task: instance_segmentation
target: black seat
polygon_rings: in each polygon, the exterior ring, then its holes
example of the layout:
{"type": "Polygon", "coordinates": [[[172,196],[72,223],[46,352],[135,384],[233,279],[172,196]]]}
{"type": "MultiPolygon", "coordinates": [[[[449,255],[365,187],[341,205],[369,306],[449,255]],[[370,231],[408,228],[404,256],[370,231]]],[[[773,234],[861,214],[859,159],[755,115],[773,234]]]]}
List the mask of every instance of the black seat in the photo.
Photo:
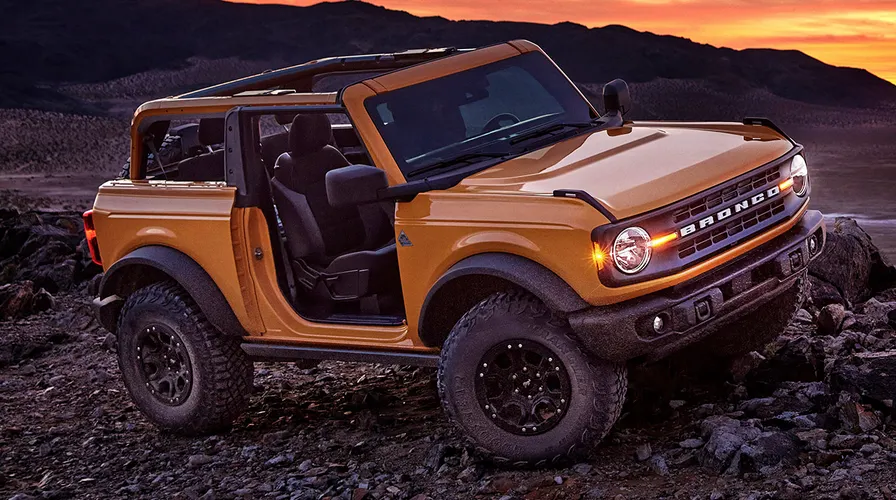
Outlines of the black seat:
{"type": "Polygon", "coordinates": [[[277,159],[271,184],[273,195],[286,237],[286,246],[296,279],[307,290],[335,301],[357,300],[367,296],[399,290],[397,257],[394,241],[394,230],[386,211],[377,205],[341,207],[332,207],[327,197],[325,180],[327,172],[350,165],[343,155],[331,145],[332,133],[328,118],[322,114],[299,114],[293,121],[289,136],[289,152],[283,154],[277,159]]]}
{"type": "MultiPolygon", "coordinates": [[[[225,154],[223,147],[219,149],[186,159],[180,162],[177,167],[178,173],[177,180],[208,181],[224,180],[225,154]]],[[[210,147],[224,143],[225,136],[225,122],[223,118],[208,118],[199,120],[198,135],[198,142],[204,146],[210,147]]]]}

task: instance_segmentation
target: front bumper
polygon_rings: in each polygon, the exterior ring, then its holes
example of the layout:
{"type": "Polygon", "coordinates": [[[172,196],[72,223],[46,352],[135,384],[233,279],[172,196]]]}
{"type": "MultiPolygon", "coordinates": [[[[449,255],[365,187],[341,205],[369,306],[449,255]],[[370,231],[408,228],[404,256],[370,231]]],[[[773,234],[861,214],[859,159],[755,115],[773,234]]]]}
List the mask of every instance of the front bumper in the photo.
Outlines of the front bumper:
{"type": "Polygon", "coordinates": [[[745,316],[787,290],[811,261],[821,254],[826,236],[823,221],[823,215],[817,211],[811,210],[806,212],[798,223],[786,233],[722,266],[695,279],[653,294],[610,306],[595,307],[573,313],[569,317],[570,324],[586,347],[598,357],[613,361],[626,361],[638,358],[648,361],[660,359],[712,334],[721,327],[745,316]],[[654,320],[661,317],[664,328],[657,332],[654,327],[654,320]],[[815,238],[814,251],[810,251],[810,241],[815,238]]]}

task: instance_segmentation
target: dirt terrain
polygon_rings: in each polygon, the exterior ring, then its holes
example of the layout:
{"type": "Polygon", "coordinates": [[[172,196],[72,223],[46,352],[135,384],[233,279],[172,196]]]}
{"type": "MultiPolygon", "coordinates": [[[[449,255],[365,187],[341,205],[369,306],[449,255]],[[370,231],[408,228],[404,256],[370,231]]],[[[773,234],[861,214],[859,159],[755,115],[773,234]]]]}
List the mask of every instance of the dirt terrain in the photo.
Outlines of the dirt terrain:
{"type": "Polygon", "coordinates": [[[136,410],[119,378],[115,354],[116,338],[99,327],[88,306],[99,269],[89,263],[75,215],[5,211],[0,216],[0,291],[0,389],[0,498],[288,498],[391,499],[490,498],[502,499],[619,498],[892,498],[892,479],[896,474],[896,430],[893,407],[896,377],[896,269],[887,265],[865,233],[848,218],[832,224],[827,255],[813,270],[810,298],[786,333],[763,351],[739,360],[731,371],[687,359],[636,370],[624,415],[609,437],[578,462],[522,470],[485,461],[447,422],[438,404],[433,370],[330,362],[311,368],[288,364],[257,364],[250,409],[228,433],[200,439],[162,435],[136,410]]]}

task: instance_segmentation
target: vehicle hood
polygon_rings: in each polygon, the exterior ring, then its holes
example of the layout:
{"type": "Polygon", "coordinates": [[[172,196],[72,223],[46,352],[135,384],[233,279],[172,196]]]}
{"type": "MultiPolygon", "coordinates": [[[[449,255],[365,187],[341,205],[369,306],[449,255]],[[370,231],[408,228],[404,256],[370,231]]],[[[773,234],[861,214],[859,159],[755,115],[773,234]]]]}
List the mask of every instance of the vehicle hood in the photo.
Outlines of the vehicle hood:
{"type": "Polygon", "coordinates": [[[672,203],[721,183],[780,157],[792,148],[793,144],[783,136],[765,127],[739,124],[642,122],[621,128],[582,134],[496,165],[465,179],[453,190],[501,194],[548,195],[559,189],[583,190],[599,201],[618,219],[634,216],[672,203]]]}

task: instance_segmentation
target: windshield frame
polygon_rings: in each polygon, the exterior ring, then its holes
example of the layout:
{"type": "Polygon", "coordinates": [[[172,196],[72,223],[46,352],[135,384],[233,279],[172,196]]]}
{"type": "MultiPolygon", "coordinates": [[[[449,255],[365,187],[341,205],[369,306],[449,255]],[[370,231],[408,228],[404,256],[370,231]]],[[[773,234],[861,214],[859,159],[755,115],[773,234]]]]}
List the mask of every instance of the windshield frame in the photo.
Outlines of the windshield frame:
{"type": "MultiPolygon", "coordinates": [[[[482,150],[494,151],[497,144],[504,143],[508,146],[500,150],[508,156],[517,156],[533,150],[528,145],[537,142],[540,148],[583,132],[579,127],[594,125],[599,125],[597,111],[581,91],[545,53],[532,44],[535,49],[523,51],[516,50],[511,54],[467,66],[453,65],[451,70],[437,73],[428,71],[427,78],[411,78],[403,85],[380,85],[376,79],[347,87],[342,94],[343,97],[353,97],[351,90],[362,90],[364,95],[358,100],[346,98],[344,102],[351,111],[353,123],[359,124],[358,129],[366,129],[368,142],[371,132],[376,133],[376,140],[389,155],[388,167],[394,167],[391,177],[409,181],[419,178],[418,171],[431,176],[432,166],[455,157],[468,156],[482,150]],[[382,122],[374,107],[388,101],[384,97],[396,91],[477,69],[489,65],[494,65],[531,54],[529,61],[518,67],[532,75],[534,80],[541,85],[548,96],[556,98],[557,112],[526,118],[519,122],[483,133],[479,133],[409,158],[399,158],[397,152],[390,149],[396,145],[388,142],[388,134],[384,134],[382,122]],[[571,130],[561,130],[556,133],[525,140],[523,144],[511,147],[514,138],[532,133],[543,128],[555,127],[570,120],[577,122],[570,124],[571,130]],[[547,62],[544,67],[540,61],[547,62]],[[582,120],[586,116],[590,121],[582,120]]],[[[416,70],[421,71],[426,67],[474,55],[487,49],[480,49],[471,53],[454,55],[441,60],[397,71],[386,75],[394,78],[416,70]]],[[[515,66],[507,64],[508,69],[515,66]]]]}

